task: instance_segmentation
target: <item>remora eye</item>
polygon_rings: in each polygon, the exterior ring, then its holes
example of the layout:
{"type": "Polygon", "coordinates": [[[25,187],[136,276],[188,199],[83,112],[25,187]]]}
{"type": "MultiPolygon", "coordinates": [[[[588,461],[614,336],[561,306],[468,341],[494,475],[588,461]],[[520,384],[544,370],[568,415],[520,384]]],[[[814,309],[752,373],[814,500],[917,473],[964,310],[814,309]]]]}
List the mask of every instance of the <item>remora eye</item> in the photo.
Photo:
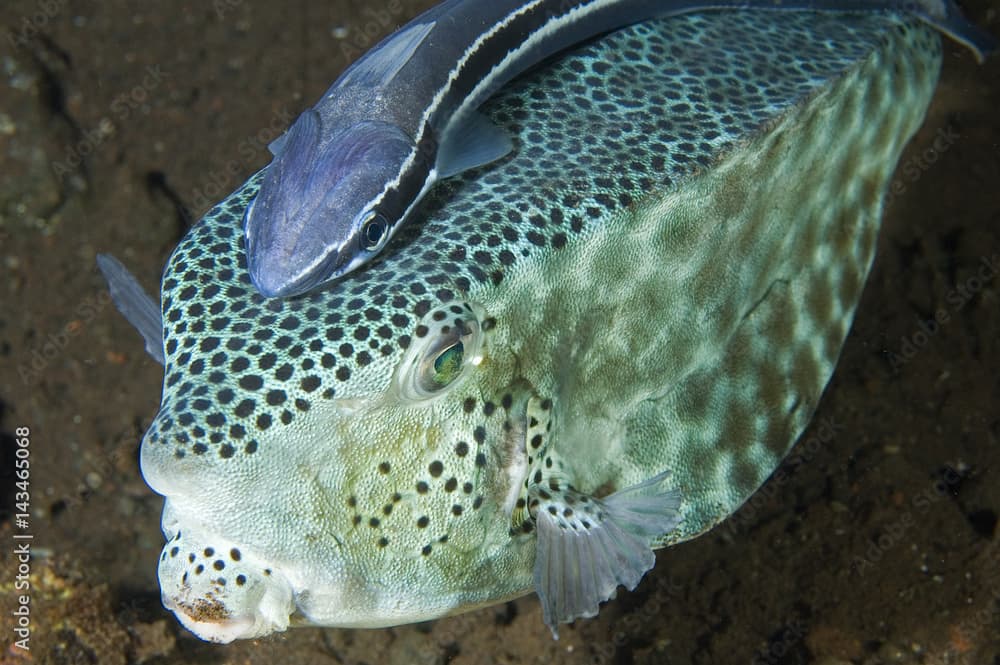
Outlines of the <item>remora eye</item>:
{"type": "Polygon", "coordinates": [[[370,211],[363,222],[361,228],[361,245],[364,250],[369,251],[376,251],[380,249],[388,238],[388,233],[389,227],[387,219],[380,213],[376,211],[370,211]]]}
{"type": "Polygon", "coordinates": [[[481,361],[482,330],[479,322],[482,316],[469,303],[454,302],[443,305],[425,315],[414,331],[413,340],[398,369],[395,382],[399,396],[410,401],[424,401],[446,393],[448,388],[481,361]]]}

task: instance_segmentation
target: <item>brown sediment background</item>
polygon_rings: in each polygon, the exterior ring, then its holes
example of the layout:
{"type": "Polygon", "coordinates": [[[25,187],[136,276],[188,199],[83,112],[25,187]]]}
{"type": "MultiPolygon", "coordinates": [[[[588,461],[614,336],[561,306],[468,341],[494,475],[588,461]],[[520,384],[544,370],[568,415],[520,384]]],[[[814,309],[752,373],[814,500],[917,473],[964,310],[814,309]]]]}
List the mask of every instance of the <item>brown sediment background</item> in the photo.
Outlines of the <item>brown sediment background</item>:
{"type": "MultiPolygon", "coordinates": [[[[382,4],[239,1],[140,3],[17,0],[0,5],[0,399],[0,664],[307,663],[311,664],[746,663],[838,665],[1000,663],[1000,371],[1000,56],[979,67],[969,53],[949,41],[940,84],[926,122],[908,147],[896,175],[873,269],[841,360],[810,428],[776,476],[737,515],[699,539],[659,553],[657,566],[634,593],[621,592],[595,620],[576,623],[553,642],[533,597],[436,622],[380,630],[298,629],[270,638],[219,646],[197,641],[160,606],[155,570],[162,542],[158,524],[162,500],[144,485],[137,464],[138,441],[158,406],[162,371],[111,303],[94,261],[96,252],[114,252],[154,293],[163,264],[190,223],[269,160],[266,145],[358,55],[429,3],[394,0],[382,4]],[[32,533],[30,571],[31,652],[15,649],[18,604],[16,533],[32,533]],[[14,524],[17,432],[30,428],[30,528],[14,524]]],[[[962,3],[971,19],[1000,35],[1000,1],[971,0],[962,3]]]]}

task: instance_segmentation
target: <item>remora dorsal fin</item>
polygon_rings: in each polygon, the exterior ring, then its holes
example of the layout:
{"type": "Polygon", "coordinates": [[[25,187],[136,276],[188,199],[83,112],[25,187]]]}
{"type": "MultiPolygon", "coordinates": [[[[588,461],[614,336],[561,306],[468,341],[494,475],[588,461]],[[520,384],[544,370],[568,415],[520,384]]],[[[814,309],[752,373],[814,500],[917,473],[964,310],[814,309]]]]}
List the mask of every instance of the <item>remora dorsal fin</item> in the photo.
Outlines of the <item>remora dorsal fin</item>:
{"type": "Polygon", "coordinates": [[[436,21],[413,25],[405,28],[368,53],[346,72],[340,82],[343,85],[356,84],[371,87],[382,87],[388,84],[405,64],[409,61],[417,49],[436,25],[436,21]]]}

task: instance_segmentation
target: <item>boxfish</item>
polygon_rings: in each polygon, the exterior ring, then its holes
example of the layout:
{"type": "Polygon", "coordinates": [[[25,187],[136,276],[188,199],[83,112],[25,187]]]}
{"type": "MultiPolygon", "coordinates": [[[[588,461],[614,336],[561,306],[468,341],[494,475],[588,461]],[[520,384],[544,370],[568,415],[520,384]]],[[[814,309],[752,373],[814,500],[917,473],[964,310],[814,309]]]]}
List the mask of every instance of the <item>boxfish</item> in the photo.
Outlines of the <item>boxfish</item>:
{"type": "Polygon", "coordinates": [[[592,616],[622,587],[633,589],[655,562],[655,549],[677,546],[711,529],[740,507],[776,469],[808,424],[838,360],[875,252],[884,194],[904,145],[921,124],[939,75],[942,49],[938,31],[908,12],[822,13],[741,11],[694,13],[641,22],[574,48],[504,86],[479,109],[485,119],[509,135],[513,148],[507,158],[440,182],[376,263],[295,298],[266,298],[252,284],[242,219],[275,166],[267,166],[206,213],[174,250],[164,272],[158,306],[110,256],[100,259],[116,299],[165,362],[161,405],[141,444],[141,470],[148,485],[165,498],[158,575],[164,605],[199,638],[219,642],[258,637],[299,625],[379,627],[429,620],[535,593],[553,635],[565,623],[592,616]]]}

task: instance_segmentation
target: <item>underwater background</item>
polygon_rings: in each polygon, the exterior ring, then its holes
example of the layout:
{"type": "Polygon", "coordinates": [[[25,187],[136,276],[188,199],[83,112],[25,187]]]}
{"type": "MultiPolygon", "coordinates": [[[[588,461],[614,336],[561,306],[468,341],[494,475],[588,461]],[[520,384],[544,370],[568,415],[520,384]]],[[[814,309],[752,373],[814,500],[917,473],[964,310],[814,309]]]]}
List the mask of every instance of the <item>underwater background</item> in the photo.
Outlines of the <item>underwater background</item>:
{"type": "MultiPolygon", "coordinates": [[[[901,663],[1000,665],[1000,292],[1000,55],[978,66],[969,51],[946,39],[942,76],[926,121],[905,151],[891,187],[875,262],[841,359],[810,426],[777,474],[734,516],[701,538],[658,553],[656,566],[632,594],[621,590],[596,619],[565,627],[553,642],[534,596],[436,622],[380,630],[298,629],[265,639],[220,646],[198,641],[161,607],[156,578],[162,499],[146,487],[138,470],[138,442],[158,407],[163,369],[144,353],[140,337],[114,309],[94,262],[96,252],[113,252],[155,294],[165,260],[191,223],[270,159],[265,146],[324,91],[346,65],[430,3],[398,0],[318,3],[226,0],[150,2],[13,1],[0,4],[0,515],[0,664],[307,663],[311,664],[730,663],[845,665],[901,663]],[[30,532],[30,652],[17,648],[19,551],[30,532]],[[20,525],[14,463],[26,437],[30,442],[30,519],[20,525]]],[[[962,5],[971,20],[1000,36],[1000,0],[966,0],[962,5]]]]}

